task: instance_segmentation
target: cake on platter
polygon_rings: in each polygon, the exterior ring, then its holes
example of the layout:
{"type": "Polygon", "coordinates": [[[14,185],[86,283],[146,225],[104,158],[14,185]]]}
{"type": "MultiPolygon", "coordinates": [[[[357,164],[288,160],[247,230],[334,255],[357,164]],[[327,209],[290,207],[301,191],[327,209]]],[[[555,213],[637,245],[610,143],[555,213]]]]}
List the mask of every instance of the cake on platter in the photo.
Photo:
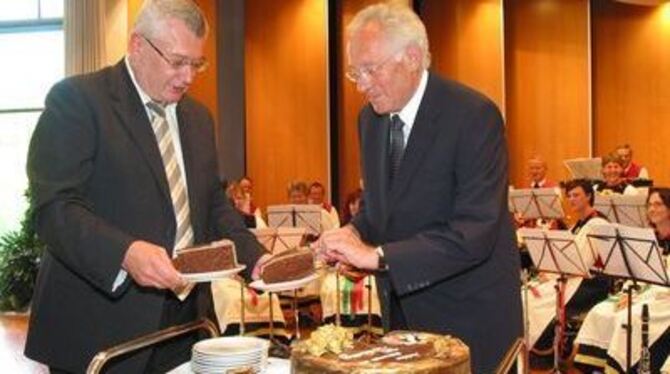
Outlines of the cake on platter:
{"type": "Polygon", "coordinates": [[[228,240],[220,240],[209,244],[181,249],[177,252],[177,256],[172,261],[178,272],[185,274],[204,273],[233,269],[239,266],[237,262],[235,247],[233,242],[228,240]]]}
{"type": "Polygon", "coordinates": [[[314,255],[311,249],[306,247],[301,247],[288,250],[274,256],[263,265],[260,276],[265,284],[272,284],[286,282],[301,279],[313,274],[315,270],[314,261],[314,255]]]}
{"type": "Polygon", "coordinates": [[[345,328],[332,325],[325,325],[313,332],[309,339],[296,343],[292,349],[291,358],[292,374],[312,374],[321,373],[325,374],[346,373],[361,374],[386,373],[403,374],[407,373],[432,374],[471,374],[469,349],[461,340],[447,335],[408,331],[396,331],[389,333],[375,342],[369,343],[353,340],[353,334],[345,328]]]}

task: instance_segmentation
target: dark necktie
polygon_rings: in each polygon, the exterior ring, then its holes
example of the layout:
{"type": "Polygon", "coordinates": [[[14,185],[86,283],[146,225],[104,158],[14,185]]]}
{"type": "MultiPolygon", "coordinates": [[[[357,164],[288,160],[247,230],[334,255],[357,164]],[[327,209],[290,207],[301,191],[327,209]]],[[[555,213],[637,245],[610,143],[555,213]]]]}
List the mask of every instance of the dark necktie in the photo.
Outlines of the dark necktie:
{"type": "Polygon", "coordinates": [[[389,174],[390,180],[391,182],[398,173],[404,150],[404,135],[402,129],[405,124],[398,115],[392,115],[390,123],[390,150],[389,157],[390,165],[389,174]]]}

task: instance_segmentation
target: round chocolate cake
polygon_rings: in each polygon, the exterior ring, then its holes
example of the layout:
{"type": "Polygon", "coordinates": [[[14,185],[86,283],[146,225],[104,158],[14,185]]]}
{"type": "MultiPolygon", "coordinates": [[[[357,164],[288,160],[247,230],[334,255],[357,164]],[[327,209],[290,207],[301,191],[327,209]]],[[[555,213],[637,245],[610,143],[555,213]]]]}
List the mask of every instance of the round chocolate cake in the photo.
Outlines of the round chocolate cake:
{"type": "Polygon", "coordinates": [[[375,343],[354,342],[349,333],[337,329],[343,329],[332,326],[323,326],[312,335],[308,340],[297,343],[293,348],[291,356],[292,374],[341,373],[369,374],[376,373],[470,374],[469,348],[460,340],[452,337],[421,332],[401,331],[391,332],[375,343]]]}

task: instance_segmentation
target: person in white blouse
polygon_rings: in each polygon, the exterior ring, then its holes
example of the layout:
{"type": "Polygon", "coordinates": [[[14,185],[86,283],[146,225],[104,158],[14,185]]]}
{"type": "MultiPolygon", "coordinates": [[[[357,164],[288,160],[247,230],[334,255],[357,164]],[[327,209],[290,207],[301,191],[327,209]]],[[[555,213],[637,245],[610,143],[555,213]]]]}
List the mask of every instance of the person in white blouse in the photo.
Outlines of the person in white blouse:
{"type": "Polygon", "coordinates": [[[602,157],[602,168],[603,182],[594,185],[594,190],[599,193],[604,194],[613,194],[611,193],[630,195],[636,195],[640,193],[635,187],[629,184],[624,176],[624,161],[614,152],[602,157]]]}
{"type": "Polygon", "coordinates": [[[310,204],[320,205],[322,208],[328,215],[327,219],[331,222],[327,225],[330,228],[335,228],[340,227],[340,222],[339,215],[335,207],[325,201],[325,189],[323,185],[319,182],[314,181],[309,188],[308,199],[310,204]]]}

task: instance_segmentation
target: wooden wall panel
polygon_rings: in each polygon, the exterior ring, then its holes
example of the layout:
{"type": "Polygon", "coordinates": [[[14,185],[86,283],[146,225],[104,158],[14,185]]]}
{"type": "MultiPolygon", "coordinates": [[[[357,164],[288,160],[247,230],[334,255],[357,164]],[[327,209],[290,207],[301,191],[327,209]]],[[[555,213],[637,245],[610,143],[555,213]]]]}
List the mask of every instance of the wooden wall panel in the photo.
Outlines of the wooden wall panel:
{"type": "Polygon", "coordinates": [[[210,111],[214,119],[218,119],[218,110],[217,106],[218,98],[217,75],[217,53],[216,48],[217,26],[217,2],[213,0],[195,0],[200,7],[204,14],[209,24],[210,28],[207,41],[206,41],[204,53],[205,57],[209,63],[209,68],[197,76],[189,90],[189,94],[205,105],[210,111]]]}
{"type": "Polygon", "coordinates": [[[327,91],[327,16],[325,0],[291,0],[281,1],[247,0],[245,12],[245,35],[246,129],[247,173],[255,182],[254,200],[261,206],[285,202],[287,182],[296,179],[321,181],[327,186],[329,182],[329,157],[327,91]]]}
{"type": "Polygon", "coordinates": [[[510,0],[504,2],[505,26],[506,103],[507,111],[508,141],[510,148],[510,166],[511,184],[520,185],[527,183],[526,160],[535,153],[540,153],[548,162],[550,179],[559,180],[567,178],[568,174],[562,163],[563,159],[590,156],[590,125],[588,0],[544,0],[540,1],[510,0]]]}
{"type": "Polygon", "coordinates": [[[356,85],[346,79],[345,72],[348,65],[346,50],[345,29],[357,12],[369,5],[377,3],[377,0],[343,0],[338,10],[338,43],[338,72],[337,91],[339,95],[338,122],[338,153],[339,199],[341,203],[345,201],[347,194],[359,188],[361,175],[360,162],[360,154],[357,121],[358,113],[366,102],[364,96],[356,90],[356,85]]]}
{"type": "Polygon", "coordinates": [[[594,62],[593,66],[595,150],[597,155],[605,154],[621,143],[629,143],[634,151],[634,158],[648,168],[651,177],[657,185],[670,186],[669,164],[670,152],[667,140],[670,136],[670,3],[655,7],[640,6],[597,0],[592,4],[592,23],[594,62]]]}
{"type": "Polygon", "coordinates": [[[424,0],[421,12],[427,31],[431,48],[433,70],[446,77],[459,81],[480,91],[492,99],[504,113],[504,97],[502,0],[455,0],[451,1],[435,0],[424,0]]]}

